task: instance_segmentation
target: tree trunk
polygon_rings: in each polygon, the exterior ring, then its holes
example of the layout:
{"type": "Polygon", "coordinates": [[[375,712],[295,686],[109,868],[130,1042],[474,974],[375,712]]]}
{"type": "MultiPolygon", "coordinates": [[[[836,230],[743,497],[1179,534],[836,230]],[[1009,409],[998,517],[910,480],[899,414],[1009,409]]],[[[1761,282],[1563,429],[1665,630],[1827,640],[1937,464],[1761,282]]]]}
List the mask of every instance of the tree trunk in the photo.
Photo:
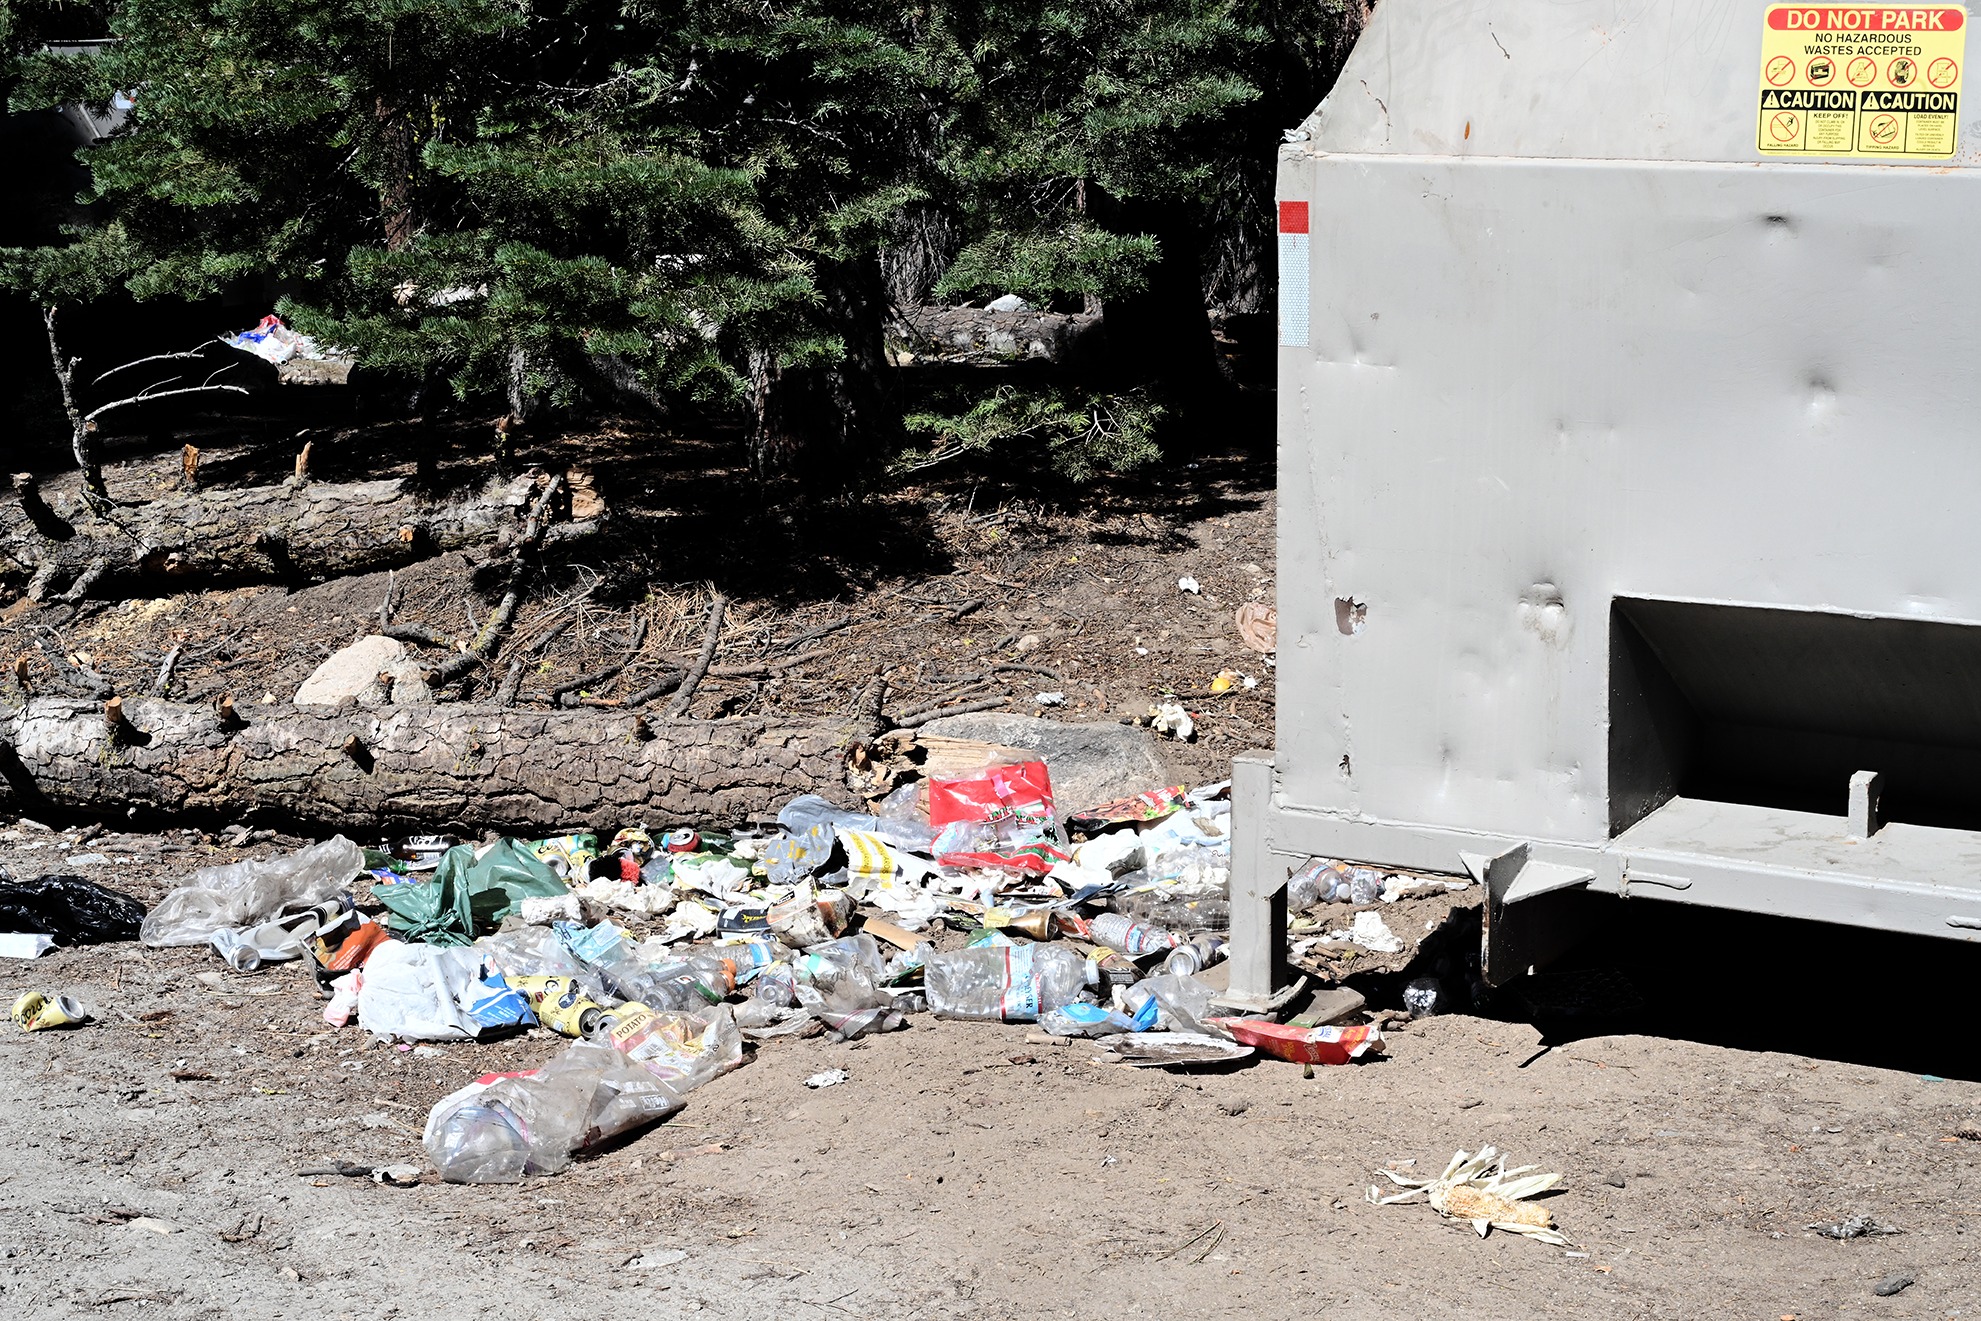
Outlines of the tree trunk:
{"type": "Polygon", "coordinates": [[[1186,414],[1217,401],[1224,390],[1208,309],[1205,303],[1200,231],[1183,205],[1132,202],[1094,209],[1107,216],[1107,227],[1121,233],[1147,233],[1157,238],[1161,254],[1142,291],[1106,302],[1105,322],[1108,350],[1118,377],[1128,384],[1158,384],[1173,405],[1186,414]]]}
{"type": "Polygon", "coordinates": [[[760,475],[786,475],[838,487],[889,458],[902,437],[900,408],[893,391],[885,354],[884,333],[888,302],[877,254],[820,264],[819,276],[827,320],[843,346],[839,361],[826,366],[780,364],[767,350],[751,355],[753,395],[752,463],[760,475]]]}
{"type": "Polygon", "coordinates": [[[739,822],[755,813],[773,812],[797,794],[817,791],[848,802],[848,757],[864,761],[861,718],[806,725],[761,718],[645,724],[638,715],[588,710],[535,712],[475,705],[368,709],[240,704],[231,723],[212,707],[137,697],[124,698],[116,724],[107,720],[104,702],[40,696],[0,713],[0,798],[17,810],[184,819],[237,820],[246,815],[314,828],[376,833],[391,829],[473,832],[486,828],[533,834],[580,828],[739,822]]]}
{"type": "MultiPolygon", "coordinates": [[[[535,485],[525,477],[457,500],[438,502],[421,497],[408,482],[388,480],[346,484],[296,483],[228,490],[186,490],[104,515],[78,510],[67,537],[52,537],[37,495],[30,506],[16,501],[0,504],[0,588],[28,588],[36,600],[76,591],[112,599],[133,595],[159,595],[208,585],[308,581],[393,568],[449,551],[484,545],[504,547],[520,535],[535,485]]],[[[596,522],[560,526],[554,539],[569,540],[596,530],[596,522]]]]}
{"type": "Polygon", "coordinates": [[[380,209],[385,246],[390,251],[400,251],[409,246],[415,233],[416,219],[413,203],[413,174],[418,148],[413,122],[407,109],[396,98],[380,95],[374,101],[374,116],[379,135],[381,176],[380,209]]]}

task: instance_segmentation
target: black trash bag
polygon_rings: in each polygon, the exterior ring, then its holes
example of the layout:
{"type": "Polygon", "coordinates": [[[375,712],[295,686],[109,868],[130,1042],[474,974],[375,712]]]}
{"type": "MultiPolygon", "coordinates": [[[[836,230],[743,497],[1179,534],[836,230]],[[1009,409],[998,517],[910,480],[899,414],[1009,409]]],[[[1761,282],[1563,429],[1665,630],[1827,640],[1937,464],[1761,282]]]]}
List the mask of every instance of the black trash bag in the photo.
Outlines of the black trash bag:
{"type": "Polygon", "coordinates": [[[75,875],[46,875],[31,881],[0,880],[0,932],[46,934],[65,946],[136,940],[147,909],[140,901],[75,875]]]}

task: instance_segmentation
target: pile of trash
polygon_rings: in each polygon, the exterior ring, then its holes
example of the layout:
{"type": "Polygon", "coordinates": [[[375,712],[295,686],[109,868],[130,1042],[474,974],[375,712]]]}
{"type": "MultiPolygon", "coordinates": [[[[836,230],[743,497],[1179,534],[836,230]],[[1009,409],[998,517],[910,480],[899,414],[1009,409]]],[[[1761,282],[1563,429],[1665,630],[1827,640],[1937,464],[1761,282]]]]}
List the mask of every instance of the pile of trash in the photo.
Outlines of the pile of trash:
{"type": "MultiPolygon", "coordinates": [[[[205,868],[143,916],[139,937],[151,947],[208,945],[237,972],[306,960],[330,1025],[358,1027],[385,1041],[483,1040],[540,1026],[572,1040],[563,1052],[533,1072],[488,1075],[437,1103],[426,1121],[425,1148],[442,1176],[454,1182],[504,1182],[560,1170],[587,1148],[675,1113],[694,1089],[743,1063],[745,1042],[823,1033],[842,1041],[904,1028],[910,1016],[1034,1024],[1057,1036],[1093,1038],[1120,1063],[1169,1066],[1242,1058],[1257,1050],[1306,1063],[1343,1063],[1382,1051],[1378,1026],[1296,1028],[1214,1014],[1215,987],[1200,974],[1224,957],[1230,905],[1229,785],[1170,786],[1059,818],[1046,763],[1032,759],[904,784],[865,812],[843,810],[812,794],[787,803],[772,826],[725,833],[644,829],[468,843],[428,836],[370,850],[340,836],[284,857],[205,868]]],[[[1361,899],[1370,879],[1337,864],[1295,877],[1299,904],[1361,899]]]]}

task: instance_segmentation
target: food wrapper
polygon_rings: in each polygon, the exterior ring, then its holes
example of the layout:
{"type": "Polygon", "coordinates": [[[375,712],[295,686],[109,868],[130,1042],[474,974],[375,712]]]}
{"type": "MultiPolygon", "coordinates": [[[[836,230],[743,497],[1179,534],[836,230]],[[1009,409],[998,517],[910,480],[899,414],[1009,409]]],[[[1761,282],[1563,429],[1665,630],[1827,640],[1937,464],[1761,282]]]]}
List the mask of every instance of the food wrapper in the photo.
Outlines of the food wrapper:
{"type": "Polygon", "coordinates": [[[684,1093],[741,1064],[741,1037],[727,1008],[718,1007],[705,1014],[654,1010],[642,1004],[628,1003],[613,1011],[606,1030],[610,1043],[678,1093],[684,1093]]]}
{"type": "Polygon", "coordinates": [[[1124,824],[1142,824],[1159,820],[1189,805],[1186,787],[1179,784],[1112,801],[1071,815],[1067,822],[1068,830],[1077,834],[1093,835],[1112,826],[1124,824]]]}

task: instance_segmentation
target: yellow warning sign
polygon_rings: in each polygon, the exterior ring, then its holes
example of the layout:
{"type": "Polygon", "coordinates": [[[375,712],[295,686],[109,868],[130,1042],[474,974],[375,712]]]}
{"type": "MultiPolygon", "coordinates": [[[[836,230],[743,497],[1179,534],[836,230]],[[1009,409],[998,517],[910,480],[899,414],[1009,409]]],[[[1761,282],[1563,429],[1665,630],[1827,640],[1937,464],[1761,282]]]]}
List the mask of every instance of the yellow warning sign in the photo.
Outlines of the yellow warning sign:
{"type": "Polygon", "coordinates": [[[1964,6],[1848,7],[1789,4],[1769,6],[1763,31],[1757,145],[1762,154],[1944,160],[1955,153],[1967,15],[1964,6]]]}

